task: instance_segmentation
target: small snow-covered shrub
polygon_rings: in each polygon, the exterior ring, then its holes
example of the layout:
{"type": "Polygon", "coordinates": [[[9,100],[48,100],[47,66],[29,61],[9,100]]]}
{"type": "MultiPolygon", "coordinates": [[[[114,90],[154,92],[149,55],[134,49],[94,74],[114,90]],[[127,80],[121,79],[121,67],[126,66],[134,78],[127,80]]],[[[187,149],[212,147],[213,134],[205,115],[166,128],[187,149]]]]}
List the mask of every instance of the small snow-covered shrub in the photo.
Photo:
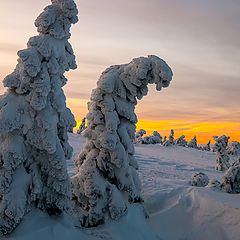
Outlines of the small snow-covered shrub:
{"type": "Polygon", "coordinates": [[[81,134],[86,128],[86,117],[83,118],[78,130],[77,129],[77,134],[81,134]]]}
{"type": "Polygon", "coordinates": [[[240,143],[236,141],[233,141],[229,143],[227,147],[227,153],[231,155],[240,155],[240,143]]]}
{"type": "Polygon", "coordinates": [[[185,139],[185,135],[181,135],[180,137],[176,139],[176,145],[186,147],[187,145],[187,141],[185,139]]]}
{"type": "Polygon", "coordinates": [[[224,192],[231,193],[240,193],[240,158],[234,162],[228,169],[225,173],[223,179],[222,177],[221,187],[224,192]]]}
{"type": "Polygon", "coordinates": [[[66,99],[62,87],[66,84],[67,80],[64,75],[65,71],[76,68],[75,56],[68,40],[70,36],[70,26],[78,21],[76,5],[73,0],[52,0],[52,4],[46,7],[35,22],[39,35],[30,38],[27,44],[27,48],[18,52],[18,64],[13,72],[4,78],[3,85],[9,89],[0,99],[0,233],[5,234],[10,233],[19,224],[30,205],[45,210],[50,214],[59,214],[71,206],[71,189],[70,180],[67,172],[66,159],[71,158],[72,149],[68,142],[68,133],[75,125],[75,120],[70,110],[66,106],[66,99]]]}
{"type": "Polygon", "coordinates": [[[229,157],[226,149],[229,137],[223,135],[220,137],[214,136],[214,139],[216,142],[214,146],[214,147],[216,154],[216,170],[221,171],[227,170],[230,166],[229,161],[229,157]]]}
{"type": "Polygon", "coordinates": [[[82,134],[87,138],[87,143],[76,160],[77,174],[72,178],[73,192],[73,196],[75,207],[79,213],[80,223],[84,226],[95,226],[104,222],[107,218],[118,219],[127,213],[127,201],[131,203],[142,201],[141,190],[141,184],[137,174],[138,164],[134,156],[135,151],[133,141],[135,137],[137,118],[135,111],[136,102],[148,94],[148,84],[155,83],[158,91],[164,87],[168,87],[172,78],[172,72],[169,66],[161,59],[155,56],[134,58],[129,64],[119,65],[112,66],[104,71],[97,83],[97,88],[92,91],[91,97],[91,101],[88,105],[89,111],[87,115],[88,125],[82,134]]]}
{"type": "Polygon", "coordinates": [[[207,175],[201,172],[199,173],[195,173],[191,176],[191,180],[190,183],[192,186],[203,187],[207,186],[209,181],[209,179],[207,175]]]}

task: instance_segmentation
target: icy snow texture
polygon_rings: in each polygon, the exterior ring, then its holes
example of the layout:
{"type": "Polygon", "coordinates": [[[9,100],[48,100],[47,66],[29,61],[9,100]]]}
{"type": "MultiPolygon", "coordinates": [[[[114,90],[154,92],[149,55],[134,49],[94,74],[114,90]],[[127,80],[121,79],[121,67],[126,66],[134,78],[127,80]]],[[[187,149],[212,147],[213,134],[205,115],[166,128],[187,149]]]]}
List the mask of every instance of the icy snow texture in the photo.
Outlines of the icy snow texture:
{"type": "Polygon", "coordinates": [[[86,120],[85,116],[82,120],[82,121],[77,132],[77,134],[81,134],[86,128],[86,120]]]}
{"type": "Polygon", "coordinates": [[[216,153],[216,170],[221,171],[227,170],[230,166],[229,161],[229,157],[227,153],[226,147],[227,147],[229,137],[223,135],[219,137],[215,136],[213,137],[216,142],[214,146],[214,150],[216,153]]]}
{"type": "Polygon", "coordinates": [[[191,176],[191,180],[190,183],[192,186],[203,187],[207,186],[209,181],[209,179],[207,175],[201,172],[199,173],[195,173],[191,176]]]}
{"type": "Polygon", "coordinates": [[[228,193],[240,193],[240,158],[234,162],[230,168],[226,171],[222,180],[222,185],[221,183],[222,190],[228,193]]]}
{"type": "Polygon", "coordinates": [[[142,99],[148,93],[148,83],[155,83],[158,91],[164,87],[168,87],[172,78],[172,72],[169,66],[161,59],[155,56],[135,58],[128,64],[111,66],[103,72],[97,83],[97,88],[92,91],[91,101],[88,105],[89,113],[87,114],[88,128],[82,133],[88,140],[84,148],[76,160],[76,164],[78,168],[77,173],[72,179],[73,189],[73,195],[80,217],[81,224],[84,226],[95,226],[105,221],[107,216],[113,219],[118,219],[127,212],[127,201],[132,202],[142,202],[141,189],[141,184],[139,180],[137,172],[138,166],[134,156],[135,151],[133,142],[135,137],[135,133],[137,117],[134,111],[138,100],[142,99]]]}
{"type": "Polygon", "coordinates": [[[70,179],[67,172],[66,159],[71,157],[72,149],[68,143],[67,131],[71,130],[76,123],[70,110],[66,107],[65,98],[62,88],[68,80],[63,76],[64,72],[77,67],[73,50],[68,40],[70,36],[70,26],[78,21],[76,5],[73,0],[52,0],[52,4],[46,7],[34,23],[40,35],[30,38],[27,44],[27,48],[18,52],[18,63],[13,73],[5,77],[2,84],[9,89],[0,99],[0,223],[0,233],[6,234],[12,231],[21,220],[26,212],[29,205],[33,203],[38,208],[45,209],[51,214],[58,214],[62,211],[69,208],[71,201],[70,179]]]}

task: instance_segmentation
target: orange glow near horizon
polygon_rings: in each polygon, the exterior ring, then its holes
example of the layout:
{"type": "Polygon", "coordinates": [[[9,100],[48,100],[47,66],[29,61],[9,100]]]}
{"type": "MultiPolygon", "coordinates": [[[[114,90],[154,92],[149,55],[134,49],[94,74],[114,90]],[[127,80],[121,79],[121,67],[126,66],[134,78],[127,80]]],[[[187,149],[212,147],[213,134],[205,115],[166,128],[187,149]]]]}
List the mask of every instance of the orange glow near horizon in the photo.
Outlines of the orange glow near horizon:
{"type": "MultiPolygon", "coordinates": [[[[157,120],[139,119],[137,126],[137,130],[141,129],[141,128],[146,130],[148,135],[154,131],[158,131],[162,136],[168,136],[172,128],[175,132],[175,138],[179,137],[180,135],[184,135],[188,141],[195,135],[197,136],[198,143],[201,144],[207,143],[210,139],[212,143],[214,141],[212,137],[216,135],[219,136],[223,134],[230,136],[230,141],[240,141],[240,123],[236,122],[215,121],[209,122],[194,121],[194,122],[187,120],[179,119],[157,120]]],[[[83,99],[67,98],[67,104],[75,116],[77,123],[75,130],[76,131],[79,127],[81,123],[82,117],[86,116],[87,110],[87,102],[90,100],[83,99]]]]}
{"type": "Polygon", "coordinates": [[[202,144],[207,143],[210,139],[213,143],[212,137],[215,135],[219,136],[223,134],[230,136],[230,141],[240,141],[240,123],[232,122],[199,122],[193,123],[188,120],[184,121],[185,120],[169,120],[161,120],[157,121],[147,120],[140,120],[137,124],[137,130],[142,128],[146,130],[148,135],[154,131],[158,131],[161,135],[169,137],[170,129],[174,129],[175,133],[175,138],[179,137],[180,135],[184,135],[188,141],[195,135],[197,136],[198,143],[202,144]]]}

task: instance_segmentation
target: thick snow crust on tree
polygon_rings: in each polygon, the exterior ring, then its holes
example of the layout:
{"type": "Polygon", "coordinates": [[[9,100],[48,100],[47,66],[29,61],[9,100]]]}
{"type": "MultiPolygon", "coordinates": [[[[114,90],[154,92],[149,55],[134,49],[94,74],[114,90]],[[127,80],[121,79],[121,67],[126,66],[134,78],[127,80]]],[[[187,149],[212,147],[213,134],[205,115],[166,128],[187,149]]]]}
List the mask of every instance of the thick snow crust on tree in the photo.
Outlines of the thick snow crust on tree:
{"type": "Polygon", "coordinates": [[[70,207],[71,199],[70,179],[67,172],[66,159],[71,158],[72,148],[69,144],[67,132],[76,124],[71,112],[66,106],[66,100],[62,88],[68,80],[63,76],[64,72],[77,67],[72,47],[68,41],[71,25],[78,21],[76,5],[73,0],[52,0],[52,4],[46,7],[35,22],[39,35],[30,38],[27,44],[27,48],[18,52],[18,63],[14,71],[3,79],[3,85],[9,89],[0,99],[0,233],[6,234],[12,231],[22,219],[29,206],[35,206],[41,209],[45,209],[51,214],[58,214],[70,207]]]}
{"type": "Polygon", "coordinates": [[[77,132],[77,134],[81,134],[86,128],[86,118],[85,116],[82,120],[82,121],[77,132]]]}
{"type": "Polygon", "coordinates": [[[228,169],[225,173],[221,184],[222,190],[228,193],[240,193],[240,158],[234,162],[228,169]]]}
{"type": "Polygon", "coordinates": [[[213,137],[215,141],[216,141],[214,146],[214,150],[216,153],[216,170],[221,171],[227,170],[230,166],[229,160],[229,156],[228,156],[226,148],[227,146],[229,137],[223,135],[219,137],[215,136],[213,137]]]}
{"type": "Polygon", "coordinates": [[[94,226],[104,222],[109,217],[113,219],[118,219],[127,213],[127,202],[142,202],[141,188],[141,184],[137,174],[138,164],[134,156],[135,151],[134,146],[134,142],[137,117],[134,111],[138,100],[142,99],[148,92],[148,84],[156,84],[156,88],[159,92],[162,88],[169,86],[173,74],[169,66],[161,59],[153,55],[146,57],[134,58],[129,64],[111,66],[103,72],[97,83],[97,88],[92,91],[91,100],[88,105],[89,111],[87,115],[88,125],[87,129],[81,134],[88,139],[84,148],[76,160],[77,174],[72,178],[73,194],[76,209],[78,209],[81,223],[84,226],[94,226]]]}
{"type": "Polygon", "coordinates": [[[191,181],[190,182],[192,186],[203,187],[207,186],[209,182],[209,180],[208,176],[204,173],[200,172],[201,173],[194,173],[191,178],[191,181]]]}

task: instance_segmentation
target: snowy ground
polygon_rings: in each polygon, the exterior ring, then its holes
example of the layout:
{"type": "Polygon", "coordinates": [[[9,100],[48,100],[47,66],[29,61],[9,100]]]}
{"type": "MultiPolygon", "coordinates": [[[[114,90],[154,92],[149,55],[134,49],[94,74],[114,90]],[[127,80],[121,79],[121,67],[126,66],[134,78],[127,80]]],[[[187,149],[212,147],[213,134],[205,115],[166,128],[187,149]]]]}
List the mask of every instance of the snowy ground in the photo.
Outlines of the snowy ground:
{"type": "MultiPolygon", "coordinates": [[[[215,171],[215,154],[210,152],[205,152],[198,150],[181,147],[165,147],[158,145],[136,145],[136,157],[138,160],[140,168],[139,172],[143,187],[143,192],[145,200],[145,207],[150,216],[148,220],[143,217],[142,210],[140,206],[129,207],[129,214],[118,222],[111,222],[98,228],[88,229],[77,229],[68,215],[61,218],[51,218],[38,211],[30,213],[13,234],[8,239],[20,240],[55,239],[70,239],[93,240],[97,239],[116,240],[155,240],[159,239],[172,240],[196,240],[201,239],[210,240],[214,239],[223,240],[240,240],[240,195],[232,195],[220,192],[216,192],[206,188],[189,187],[189,181],[192,174],[200,171],[206,173],[210,179],[221,179],[223,173],[215,171]]],[[[74,148],[74,153],[78,154],[85,141],[80,135],[70,134],[70,140],[71,144],[74,148]]],[[[70,176],[74,174],[74,165],[72,160],[67,162],[70,176]]]]}

